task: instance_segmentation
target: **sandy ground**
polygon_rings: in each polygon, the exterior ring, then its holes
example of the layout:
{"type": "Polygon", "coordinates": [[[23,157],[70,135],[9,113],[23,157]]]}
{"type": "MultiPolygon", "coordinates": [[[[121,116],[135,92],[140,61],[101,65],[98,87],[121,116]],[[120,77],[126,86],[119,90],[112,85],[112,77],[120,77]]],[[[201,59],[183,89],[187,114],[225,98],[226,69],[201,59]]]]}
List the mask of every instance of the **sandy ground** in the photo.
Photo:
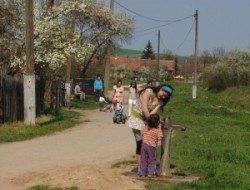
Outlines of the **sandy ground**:
{"type": "Polygon", "coordinates": [[[107,112],[102,112],[96,111],[85,111],[82,119],[82,123],[76,127],[59,132],[55,134],[26,141],[20,142],[0,144],[0,190],[23,190],[36,185],[47,185],[53,187],[63,187],[65,188],[75,186],[83,190],[110,190],[114,189],[125,190],[144,190],[144,183],[124,174],[132,171],[134,166],[123,166],[119,168],[111,168],[112,164],[122,161],[134,159],[135,144],[133,135],[131,129],[124,124],[113,124],[112,119],[113,113],[107,112]]]}

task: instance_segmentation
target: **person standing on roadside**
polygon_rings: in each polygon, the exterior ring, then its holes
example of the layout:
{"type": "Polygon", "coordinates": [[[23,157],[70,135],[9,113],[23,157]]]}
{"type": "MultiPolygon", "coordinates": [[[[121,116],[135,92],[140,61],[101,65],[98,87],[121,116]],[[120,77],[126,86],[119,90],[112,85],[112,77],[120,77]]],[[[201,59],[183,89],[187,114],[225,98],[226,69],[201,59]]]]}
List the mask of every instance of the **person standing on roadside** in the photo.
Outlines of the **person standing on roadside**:
{"type": "Polygon", "coordinates": [[[118,102],[121,106],[123,104],[124,94],[124,88],[122,84],[122,82],[119,78],[116,83],[116,88],[114,90],[112,97],[113,105],[112,109],[114,110],[116,109],[116,105],[118,102]]]}
{"type": "Polygon", "coordinates": [[[141,150],[141,160],[139,176],[142,177],[155,177],[156,175],[156,166],[157,158],[156,149],[158,145],[158,142],[162,139],[163,135],[163,133],[160,127],[160,116],[157,114],[151,114],[148,119],[147,123],[149,123],[141,130],[141,134],[143,139],[141,150]]]}
{"type": "Polygon", "coordinates": [[[137,85],[136,81],[132,81],[130,84],[130,86],[128,90],[128,98],[129,96],[128,103],[129,104],[128,111],[128,116],[130,116],[132,111],[132,107],[136,104],[137,94],[138,93],[137,90],[137,85]]]}
{"type": "Polygon", "coordinates": [[[133,107],[131,115],[128,119],[127,122],[128,127],[132,128],[132,131],[134,135],[136,143],[136,156],[138,167],[138,173],[140,169],[140,161],[141,149],[142,141],[141,130],[147,125],[147,121],[150,115],[152,114],[156,114],[160,109],[163,111],[164,106],[168,103],[173,93],[173,89],[171,85],[164,84],[159,86],[146,87],[143,89],[139,91],[138,96],[139,96],[136,102],[136,105],[133,107]]]}
{"type": "Polygon", "coordinates": [[[95,100],[97,104],[99,101],[99,99],[103,91],[103,81],[102,81],[100,76],[98,75],[94,82],[94,86],[95,100]]]}

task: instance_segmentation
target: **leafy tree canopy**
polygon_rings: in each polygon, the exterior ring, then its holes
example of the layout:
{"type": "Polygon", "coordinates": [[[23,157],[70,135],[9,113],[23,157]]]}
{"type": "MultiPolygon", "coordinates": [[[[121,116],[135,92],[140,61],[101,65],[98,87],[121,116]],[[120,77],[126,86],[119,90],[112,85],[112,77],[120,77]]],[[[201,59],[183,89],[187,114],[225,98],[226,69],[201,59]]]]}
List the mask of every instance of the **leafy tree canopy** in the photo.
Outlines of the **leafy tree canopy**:
{"type": "MultiPolygon", "coordinates": [[[[57,74],[67,61],[69,55],[75,62],[85,66],[90,63],[90,59],[101,49],[105,47],[109,39],[115,42],[118,41],[123,42],[131,38],[133,29],[133,20],[121,13],[113,15],[110,10],[104,8],[104,4],[97,0],[80,0],[70,1],[66,0],[56,1],[52,9],[50,10],[46,9],[41,5],[46,3],[41,0],[40,3],[35,3],[34,17],[35,35],[34,43],[35,49],[35,60],[36,68],[45,69],[51,71],[53,75],[57,74]],[[76,15],[75,30],[72,30],[72,18],[74,14],[76,15]]],[[[20,17],[21,29],[17,31],[15,35],[19,42],[18,44],[14,44],[10,48],[12,51],[11,63],[13,67],[19,66],[25,68],[24,33],[23,21],[24,17],[20,17]]],[[[23,4],[23,0],[15,0],[20,11],[24,16],[23,4]]]]}

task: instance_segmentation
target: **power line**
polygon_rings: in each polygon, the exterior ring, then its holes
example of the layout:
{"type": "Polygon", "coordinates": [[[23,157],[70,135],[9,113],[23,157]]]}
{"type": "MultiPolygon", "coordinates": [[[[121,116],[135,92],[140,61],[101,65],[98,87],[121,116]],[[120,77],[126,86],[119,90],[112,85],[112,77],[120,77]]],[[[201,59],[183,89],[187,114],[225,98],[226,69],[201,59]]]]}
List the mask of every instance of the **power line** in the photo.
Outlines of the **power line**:
{"type": "Polygon", "coordinates": [[[195,15],[190,15],[192,16],[189,16],[179,19],[173,21],[166,24],[162,25],[155,26],[150,28],[138,31],[134,32],[137,33],[144,32],[150,30],[157,29],[168,25],[173,24],[177,22],[179,22],[190,18],[194,16],[195,15]]]}
{"type": "Polygon", "coordinates": [[[122,5],[116,1],[115,3],[129,12],[134,14],[140,17],[150,20],[160,22],[173,22],[170,20],[161,20],[148,17],[140,14],[134,11],[129,9],[126,7],[122,5]]]}
{"type": "MultiPolygon", "coordinates": [[[[135,36],[139,35],[139,33],[141,37],[142,34],[141,33],[144,33],[144,35],[150,34],[149,33],[148,31],[161,28],[175,23],[180,22],[184,20],[186,20],[190,18],[195,17],[195,14],[189,15],[191,16],[186,16],[186,17],[174,20],[162,20],[149,17],[145,16],[134,11],[130,9],[116,1],[115,2],[116,4],[127,11],[135,15],[143,18],[149,20],[159,22],[164,22],[165,24],[154,26],[146,29],[140,30],[134,32],[135,36]],[[146,31],[148,33],[145,33],[146,31]]],[[[191,32],[193,28],[195,21],[194,21],[191,26],[185,37],[182,41],[176,48],[172,50],[174,52],[181,48],[187,39],[191,32]]],[[[163,43],[162,41],[163,45],[165,45],[164,42],[163,43]]],[[[166,46],[165,47],[166,49],[166,46]]]]}
{"type": "MultiPolygon", "coordinates": [[[[178,49],[182,47],[182,45],[183,45],[190,34],[193,28],[195,21],[194,21],[191,26],[185,37],[182,41],[177,47],[170,51],[174,52],[178,50],[178,49]]],[[[162,37],[161,40],[160,38],[161,42],[165,48],[166,49],[168,49],[163,40],[162,41],[162,37]]]]}
{"type": "Polygon", "coordinates": [[[186,35],[186,36],[182,42],[181,41],[180,45],[176,47],[173,51],[174,52],[178,50],[184,43],[190,34],[193,28],[195,21],[194,21],[189,30],[187,34],[186,35]]]}

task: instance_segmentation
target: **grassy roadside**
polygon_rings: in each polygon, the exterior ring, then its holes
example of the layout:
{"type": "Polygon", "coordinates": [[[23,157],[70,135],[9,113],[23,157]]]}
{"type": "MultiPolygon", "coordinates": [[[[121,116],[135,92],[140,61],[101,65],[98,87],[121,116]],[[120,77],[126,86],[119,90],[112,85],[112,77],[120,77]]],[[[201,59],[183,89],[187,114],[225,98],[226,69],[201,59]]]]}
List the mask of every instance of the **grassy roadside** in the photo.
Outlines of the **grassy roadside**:
{"type": "Polygon", "coordinates": [[[172,140],[171,149],[171,165],[173,165],[175,172],[184,175],[196,175],[201,178],[199,181],[191,183],[175,185],[166,185],[154,183],[150,183],[145,187],[149,190],[161,190],[165,189],[170,190],[211,189],[215,190],[230,189],[249,189],[250,185],[250,118],[250,87],[235,87],[222,92],[208,92],[199,87],[197,93],[197,99],[192,99],[191,93],[192,86],[187,84],[173,84],[175,91],[173,97],[167,106],[162,116],[170,116],[174,124],[182,124],[188,128],[185,132],[176,131],[172,140]]]}
{"type": "MultiPolygon", "coordinates": [[[[20,122],[17,123],[5,124],[0,127],[0,143],[6,142],[10,142],[21,141],[31,139],[37,137],[51,134],[58,131],[61,131],[79,124],[79,120],[78,119],[80,115],[79,113],[62,107],[59,114],[57,115],[48,114],[44,114],[36,118],[36,125],[34,126],[27,126],[20,122]]],[[[94,98],[90,97],[88,97],[87,101],[83,102],[77,99],[74,99],[71,101],[72,109],[74,108],[86,110],[95,109],[99,106],[98,105],[94,103],[94,98]]]]}
{"type": "MultiPolygon", "coordinates": [[[[150,182],[145,185],[147,190],[211,190],[244,190],[249,189],[250,185],[249,177],[250,175],[250,87],[236,87],[220,92],[209,92],[202,88],[198,87],[196,99],[192,99],[192,84],[171,83],[175,90],[172,99],[165,108],[163,113],[160,113],[162,117],[170,117],[173,123],[182,125],[187,127],[186,132],[178,131],[174,132],[171,145],[170,161],[174,171],[173,175],[191,176],[192,175],[199,176],[200,180],[195,182],[182,184],[164,184],[161,182],[150,182]]],[[[120,167],[123,165],[135,165],[134,160],[127,160],[127,161],[116,163],[111,167],[120,167]]],[[[160,157],[160,149],[158,149],[158,160],[160,157]]]]}

